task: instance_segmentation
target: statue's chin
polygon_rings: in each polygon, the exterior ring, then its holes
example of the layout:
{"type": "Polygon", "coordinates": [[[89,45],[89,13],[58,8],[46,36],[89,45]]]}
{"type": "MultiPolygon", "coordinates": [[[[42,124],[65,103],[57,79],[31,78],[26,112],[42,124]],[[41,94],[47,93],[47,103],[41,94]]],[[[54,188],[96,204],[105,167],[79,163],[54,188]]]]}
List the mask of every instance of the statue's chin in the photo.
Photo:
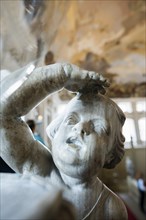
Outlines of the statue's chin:
{"type": "Polygon", "coordinates": [[[74,178],[88,180],[92,178],[93,177],[97,177],[101,171],[101,170],[103,166],[101,161],[100,161],[96,164],[97,163],[93,163],[89,160],[83,161],[80,160],[80,162],[75,162],[68,164],[70,163],[62,163],[62,161],[57,161],[57,163],[56,165],[60,172],[65,174],[66,175],[74,178]]]}
{"type": "Polygon", "coordinates": [[[88,178],[90,173],[91,176],[93,176],[95,175],[95,171],[93,175],[93,172],[94,170],[89,168],[91,167],[90,166],[86,160],[86,162],[85,164],[83,160],[82,164],[80,160],[80,163],[75,160],[74,161],[72,157],[72,164],[71,162],[71,158],[70,160],[66,160],[66,162],[57,160],[56,164],[55,162],[57,169],[58,167],[58,170],[68,176],[75,178],[80,178],[78,179],[86,178],[86,174],[88,178]]]}
{"type": "Polygon", "coordinates": [[[61,149],[61,146],[58,154],[58,150],[53,151],[53,158],[55,163],[58,163],[58,161],[60,161],[59,164],[60,163],[64,165],[64,166],[71,165],[75,166],[79,166],[83,164],[87,163],[86,152],[83,148],[79,148],[75,146],[72,146],[68,147],[62,147],[61,149]]]}
{"type": "Polygon", "coordinates": [[[67,153],[62,153],[60,158],[54,158],[54,161],[58,168],[59,168],[58,166],[64,167],[64,166],[66,167],[68,166],[71,167],[69,166],[78,167],[82,166],[86,163],[88,162],[86,161],[82,158],[82,160],[78,154],[73,154],[69,153],[65,154],[67,153]]]}

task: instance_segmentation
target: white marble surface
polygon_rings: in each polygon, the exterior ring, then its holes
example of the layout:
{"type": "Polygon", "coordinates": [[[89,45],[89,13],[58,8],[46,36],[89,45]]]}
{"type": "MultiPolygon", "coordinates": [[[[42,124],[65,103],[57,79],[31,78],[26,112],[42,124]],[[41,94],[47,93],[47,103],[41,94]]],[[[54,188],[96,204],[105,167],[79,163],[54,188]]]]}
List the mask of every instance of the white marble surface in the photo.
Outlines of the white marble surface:
{"type": "Polygon", "coordinates": [[[76,215],[75,216],[75,211],[72,205],[62,197],[62,190],[56,187],[44,179],[38,176],[34,176],[17,174],[10,174],[0,173],[1,185],[0,187],[1,191],[1,200],[0,207],[1,213],[0,215],[2,220],[31,220],[35,219],[42,220],[51,220],[70,219],[74,220],[76,215]]]}

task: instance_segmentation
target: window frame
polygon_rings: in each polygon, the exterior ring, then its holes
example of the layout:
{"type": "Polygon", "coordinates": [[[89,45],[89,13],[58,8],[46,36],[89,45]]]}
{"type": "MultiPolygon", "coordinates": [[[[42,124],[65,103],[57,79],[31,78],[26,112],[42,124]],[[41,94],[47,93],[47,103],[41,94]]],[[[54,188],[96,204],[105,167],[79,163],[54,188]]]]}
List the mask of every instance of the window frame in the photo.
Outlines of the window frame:
{"type": "MultiPolygon", "coordinates": [[[[127,101],[127,103],[131,103],[132,108],[132,112],[129,112],[123,111],[127,119],[133,119],[134,123],[134,125],[136,136],[136,140],[135,142],[131,140],[130,142],[125,141],[125,148],[132,148],[130,147],[138,148],[142,148],[146,147],[146,141],[142,141],[140,135],[140,130],[139,123],[138,121],[142,118],[146,118],[146,107],[144,111],[137,111],[137,107],[136,106],[139,101],[144,101],[145,108],[146,106],[146,98],[144,97],[137,97],[135,98],[116,98],[112,100],[115,102],[119,105],[120,102],[124,103],[125,101],[125,105],[127,101]]],[[[122,109],[120,106],[119,107],[122,109]]]]}

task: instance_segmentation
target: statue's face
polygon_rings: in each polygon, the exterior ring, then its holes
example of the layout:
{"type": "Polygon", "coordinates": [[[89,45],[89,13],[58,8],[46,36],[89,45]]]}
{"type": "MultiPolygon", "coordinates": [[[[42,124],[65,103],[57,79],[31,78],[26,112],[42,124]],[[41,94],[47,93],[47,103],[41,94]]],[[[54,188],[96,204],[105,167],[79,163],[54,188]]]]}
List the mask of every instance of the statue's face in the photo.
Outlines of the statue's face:
{"type": "Polygon", "coordinates": [[[91,103],[84,103],[80,100],[75,100],[69,104],[68,109],[64,115],[64,119],[61,124],[57,132],[54,137],[52,144],[52,155],[55,163],[59,170],[64,173],[75,177],[78,177],[82,175],[93,175],[97,174],[99,169],[103,166],[104,162],[110,135],[110,130],[108,122],[105,116],[104,104],[100,101],[98,108],[96,104],[91,105],[91,103]]]}

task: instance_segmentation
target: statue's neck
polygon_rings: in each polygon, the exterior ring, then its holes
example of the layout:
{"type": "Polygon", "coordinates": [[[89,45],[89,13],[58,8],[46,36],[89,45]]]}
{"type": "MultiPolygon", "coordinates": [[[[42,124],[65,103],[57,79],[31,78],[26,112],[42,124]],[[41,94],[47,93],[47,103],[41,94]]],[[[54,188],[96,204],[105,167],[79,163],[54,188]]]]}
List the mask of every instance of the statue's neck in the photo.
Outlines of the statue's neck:
{"type": "Polygon", "coordinates": [[[95,187],[93,186],[98,184],[96,183],[99,181],[100,183],[100,180],[96,177],[98,176],[93,176],[87,179],[88,178],[84,179],[86,178],[75,178],[71,176],[69,176],[63,173],[60,173],[63,181],[65,184],[67,186],[72,189],[77,187],[81,187],[82,189],[87,188],[95,187]]]}

